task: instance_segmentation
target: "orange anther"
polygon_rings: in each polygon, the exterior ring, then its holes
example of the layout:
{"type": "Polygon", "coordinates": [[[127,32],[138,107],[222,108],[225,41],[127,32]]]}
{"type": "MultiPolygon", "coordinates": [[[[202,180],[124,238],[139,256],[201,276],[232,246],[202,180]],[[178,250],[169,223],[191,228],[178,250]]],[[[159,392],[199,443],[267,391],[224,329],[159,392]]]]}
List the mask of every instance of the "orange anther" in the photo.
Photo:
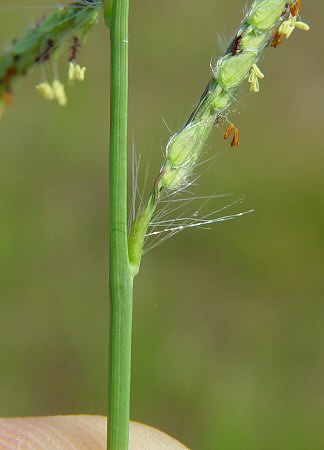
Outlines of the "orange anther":
{"type": "Polygon", "coordinates": [[[13,103],[13,98],[11,93],[7,91],[5,91],[1,96],[1,98],[7,107],[11,107],[13,103]]]}
{"type": "Polygon", "coordinates": [[[2,81],[2,83],[6,85],[10,83],[11,81],[11,80],[16,73],[16,69],[12,67],[8,68],[4,78],[2,81]]]}
{"type": "Polygon", "coordinates": [[[293,4],[289,4],[290,11],[292,15],[293,17],[294,15],[294,17],[298,15],[298,11],[299,11],[297,6],[293,4]]]}
{"type": "Polygon", "coordinates": [[[274,34],[270,44],[271,46],[271,47],[275,48],[282,43],[282,36],[277,30],[274,34]]]}
{"type": "Polygon", "coordinates": [[[238,129],[235,129],[234,131],[234,135],[232,140],[231,143],[231,147],[238,147],[239,145],[239,133],[238,129]]]}
{"type": "Polygon", "coordinates": [[[296,5],[299,10],[302,9],[301,0],[296,0],[296,5]]]}
{"type": "Polygon", "coordinates": [[[226,131],[224,135],[224,139],[228,139],[228,138],[234,129],[235,128],[234,124],[230,124],[226,131]]]}

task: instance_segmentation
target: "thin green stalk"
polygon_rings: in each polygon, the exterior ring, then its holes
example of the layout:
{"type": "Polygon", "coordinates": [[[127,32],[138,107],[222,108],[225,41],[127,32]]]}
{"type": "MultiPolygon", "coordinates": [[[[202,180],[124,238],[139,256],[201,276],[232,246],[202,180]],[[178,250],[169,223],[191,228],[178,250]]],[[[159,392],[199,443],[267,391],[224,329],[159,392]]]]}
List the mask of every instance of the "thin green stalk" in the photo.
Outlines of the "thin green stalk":
{"type": "MultiPolygon", "coordinates": [[[[109,373],[108,438],[107,443],[109,450],[128,450],[129,436],[130,375],[131,371],[131,340],[132,318],[132,293],[133,279],[129,271],[127,240],[127,121],[128,99],[128,18],[129,0],[114,0],[111,19],[106,23],[110,26],[111,48],[111,74],[110,107],[111,111],[110,128],[110,265],[109,269],[110,291],[110,336],[109,373]]],[[[110,17],[111,1],[106,1],[104,5],[105,18],[110,17]]]]}

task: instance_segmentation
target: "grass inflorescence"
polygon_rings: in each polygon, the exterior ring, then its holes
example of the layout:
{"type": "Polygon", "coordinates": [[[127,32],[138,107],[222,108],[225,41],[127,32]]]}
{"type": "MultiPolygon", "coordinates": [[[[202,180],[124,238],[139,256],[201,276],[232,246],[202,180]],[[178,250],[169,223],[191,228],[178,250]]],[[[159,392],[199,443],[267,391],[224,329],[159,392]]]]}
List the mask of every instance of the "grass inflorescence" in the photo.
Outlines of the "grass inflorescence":
{"type": "MultiPolygon", "coordinates": [[[[129,236],[129,261],[132,273],[136,274],[139,268],[146,234],[157,206],[164,197],[172,193],[184,190],[192,180],[193,173],[214,125],[228,110],[231,104],[235,102],[238,88],[246,79],[250,85],[250,92],[257,93],[260,89],[260,81],[265,77],[257,64],[265,48],[270,46],[276,48],[281,44],[284,37],[288,38],[296,27],[307,31],[308,25],[298,19],[301,6],[301,0],[255,0],[246,14],[225,53],[212,68],[212,76],[203,93],[198,104],[180,131],[172,136],[166,146],[165,158],[150,195],[147,201],[132,220],[129,236]]],[[[80,47],[97,19],[103,0],[78,0],[64,7],[59,7],[46,17],[38,21],[21,36],[13,41],[0,58],[0,116],[6,106],[12,106],[13,86],[16,80],[29,72],[31,68],[51,60],[56,60],[68,43],[69,47],[69,61],[68,78],[72,81],[84,79],[85,67],[80,67],[76,62],[80,47]]],[[[63,83],[57,77],[50,83],[45,79],[36,86],[39,93],[47,100],[57,100],[60,105],[66,105],[66,97],[63,83]]],[[[224,136],[224,140],[230,138],[231,147],[239,147],[239,131],[231,122],[224,136]]],[[[112,1],[105,1],[105,22],[109,25],[111,19],[112,1]]]]}
{"type": "MultiPolygon", "coordinates": [[[[4,52],[0,59],[0,116],[6,106],[12,106],[13,86],[16,80],[27,74],[34,66],[41,65],[50,60],[56,61],[64,49],[69,45],[69,77],[72,81],[77,79],[82,81],[85,71],[76,64],[78,53],[82,43],[86,40],[88,34],[98,17],[101,2],[94,0],[84,0],[72,3],[64,7],[59,7],[45,17],[39,20],[18,38],[13,40],[11,44],[4,52]]],[[[66,105],[66,98],[63,85],[56,77],[51,84],[44,79],[36,88],[44,98],[58,101],[62,105],[66,105]]]]}
{"type": "MultiPolygon", "coordinates": [[[[214,125],[235,100],[238,88],[247,79],[250,85],[250,91],[256,93],[260,91],[259,81],[265,77],[257,64],[265,48],[269,46],[277,47],[284,37],[288,38],[295,28],[306,30],[310,27],[298,19],[301,6],[300,0],[293,0],[289,2],[282,0],[255,0],[246,14],[225,53],[212,68],[212,76],[201,97],[199,102],[182,129],[171,137],[166,147],[166,156],[146,204],[141,208],[131,226],[129,236],[129,261],[132,274],[136,275],[139,269],[145,238],[157,206],[162,199],[175,192],[184,190],[192,178],[195,167],[214,125]]],[[[235,147],[239,146],[239,131],[232,123],[224,135],[225,140],[232,134],[231,146],[235,147]]]]}

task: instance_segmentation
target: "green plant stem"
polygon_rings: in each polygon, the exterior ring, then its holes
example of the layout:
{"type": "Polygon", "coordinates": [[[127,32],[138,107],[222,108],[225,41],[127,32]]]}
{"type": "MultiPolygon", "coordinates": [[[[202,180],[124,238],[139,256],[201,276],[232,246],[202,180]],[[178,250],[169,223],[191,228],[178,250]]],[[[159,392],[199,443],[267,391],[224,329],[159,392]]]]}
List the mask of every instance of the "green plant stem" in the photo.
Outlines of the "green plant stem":
{"type": "MultiPolygon", "coordinates": [[[[110,255],[109,259],[110,303],[110,339],[108,391],[109,397],[108,404],[108,450],[128,450],[129,434],[130,379],[131,367],[132,296],[133,278],[130,273],[128,259],[127,236],[127,122],[128,100],[128,18],[129,0],[114,0],[111,19],[106,25],[110,25],[111,49],[111,68],[110,107],[111,111],[110,128],[110,255]]],[[[111,6],[111,1],[104,3],[105,17],[108,17],[111,6]]]]}

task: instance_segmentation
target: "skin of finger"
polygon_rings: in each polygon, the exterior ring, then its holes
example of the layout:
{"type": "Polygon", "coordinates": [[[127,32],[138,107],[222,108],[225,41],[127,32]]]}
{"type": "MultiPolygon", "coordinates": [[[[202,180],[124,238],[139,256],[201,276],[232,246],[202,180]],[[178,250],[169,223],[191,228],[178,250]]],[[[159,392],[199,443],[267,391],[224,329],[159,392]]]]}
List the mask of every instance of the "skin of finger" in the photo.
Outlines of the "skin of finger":
{"type": "MultiPolygon", "coordinates": [[[[106,436],[107,424],[106,417],[100,416],[78,415],[76,416],[60,416],[38,417],[8,418],[0,419],[0,450],[12,450],[16,449],[23,450],[84,450],[89,449],[93,450],[106,449],[106,436]]],[[[184,445],[157,429],[137,422],[130,422],[130,443],[129,450],[189,450],[184,445]]]]}

